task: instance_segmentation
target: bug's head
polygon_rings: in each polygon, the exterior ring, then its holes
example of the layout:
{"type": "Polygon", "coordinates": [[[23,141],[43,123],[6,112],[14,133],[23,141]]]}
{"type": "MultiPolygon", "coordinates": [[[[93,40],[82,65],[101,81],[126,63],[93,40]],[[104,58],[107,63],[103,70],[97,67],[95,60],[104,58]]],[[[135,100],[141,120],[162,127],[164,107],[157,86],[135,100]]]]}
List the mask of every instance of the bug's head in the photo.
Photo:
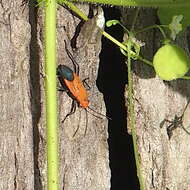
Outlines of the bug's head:
{"type": "Polygon", "coordinates": [[[67,80],[69,81],[73,81],[74,79],[73,71],[67,66],[65,65],[58,65],[57,69],[57,73],[56,73],[58,77],[62,77],[67,80]]]}

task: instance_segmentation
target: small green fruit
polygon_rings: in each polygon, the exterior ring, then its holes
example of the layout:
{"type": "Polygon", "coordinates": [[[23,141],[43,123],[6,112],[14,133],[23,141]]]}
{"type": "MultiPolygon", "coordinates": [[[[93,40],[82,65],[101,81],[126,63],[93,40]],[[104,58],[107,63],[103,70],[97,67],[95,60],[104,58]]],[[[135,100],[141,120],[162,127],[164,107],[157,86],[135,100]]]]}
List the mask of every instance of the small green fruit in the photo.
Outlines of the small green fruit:
{"type": "Polygon", "coordinates": [[[153,64],[156,72],[159,77],[164,80],[171,80],[179,78],[185,75],[188,70],[189,70],[190,66],[190,59],[187,55],[185,51],[181,48],[175,45],[167,44],[166,44],[159,49],[154,56],[153,60],[153,64]]]}

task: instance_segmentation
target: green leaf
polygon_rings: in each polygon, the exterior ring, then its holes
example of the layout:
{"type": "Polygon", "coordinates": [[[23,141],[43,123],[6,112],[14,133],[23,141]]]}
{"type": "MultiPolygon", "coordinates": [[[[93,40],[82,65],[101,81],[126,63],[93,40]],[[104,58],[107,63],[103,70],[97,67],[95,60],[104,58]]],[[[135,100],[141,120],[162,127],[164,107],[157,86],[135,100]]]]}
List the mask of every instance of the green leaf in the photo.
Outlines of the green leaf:
{"type": "Polygon", "coordinates": [[[179,15],[177,16],[173,16],[172,21],[169,25],[169,29],[171,30],[171,35],[170,35],[173,40],[175,40],[177,34],[181,31],[182,31],[182,24],[180,22],[182,21],[183,17],[183,15],[179,15]]]}
{"type": "Polygon", "coordinates": [[[168,25],[169,25],[174,15],[183,15],[183,19],[181,23],[183,27],[183,29],[184,31],[187,26],[190,26],[190,13],[188,5],[187,7],[183,7],[167,8],[159,8],[158,10],[158,14],[161,24],[168,25]]]}
{"type": "Polygon", "coordinates": [[[109,27],[113,25],[119,24],[121,23],[117,20],[110,20],[106,22],[106,26],[109,27]]]}

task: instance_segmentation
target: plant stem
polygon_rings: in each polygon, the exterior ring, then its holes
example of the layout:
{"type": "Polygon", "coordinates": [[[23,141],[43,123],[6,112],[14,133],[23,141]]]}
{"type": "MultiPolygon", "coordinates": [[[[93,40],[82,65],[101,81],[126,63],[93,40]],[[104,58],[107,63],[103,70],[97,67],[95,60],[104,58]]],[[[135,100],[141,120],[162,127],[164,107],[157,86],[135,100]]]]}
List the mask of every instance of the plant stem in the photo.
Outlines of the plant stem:
{"type": "Polygon", "coordinates": [[[140,8],[138,7],[135,12],[135,14],[133,18],[131,29],[131,31],[134,31],[135,24],[139,13],[140,8]]]}
{"type": "MultiPolygon", "coordinates": [[[[106,37],[111,41],[121,48],[127,52],[128,52],[128,50],[126,46],[120,42],[118,41],[110,35],[104,31],[102,29],[102,34],[106,37]]],[[[136,56],[136,58],[148,65],[151,66],[153,66],[152,62],[143,58],[140,56],[136,56]]],[[[130,49],[130,54],[133,56],[136,54],[131,50],[130,49]]]]}
{"type": "MultiPolygon", "coordinates": [[[[131,120],[129,125],[131,126],[132,134],[133,143],[135,159],[136,163],[137,171],[137,175],[139,179],[140,189],[140,190],[144,190],[144,183],[143,178],[141,173],[140,162],[138,152],[137,137],[135,125],[135,117],[134,110],[133,93],[133,82],[132,78],[131,63],[131,56],[130,51],[129,51],[128,52],[127,66],[128,70],[128,90],[129,108],[129,113],[131,120]]],[[[130,50],[131,48],[131,46],[128,42],[128,49],[130,50]]]]}
{"type": "Polygon", "coordinates": [[[190,80],[190,76],[184,76],[182,77],[181,78],[181,79],[190,80]]]}
{"type": "Polygon", "coordinates": [[[46,108],[47,142],[47,168],[48,172],[47,174],[48,186],[48,190],[58,190],[59,188],[58,175],[58,146],[57,123],[57,109],[56,86],[56,0],[48,0],[46,1],[45,10],[45,88],[46,104],[46,108]]]}
{"type": "Polygon", "coordinates": [[[88,17],[77,7],[72,3],[67,0],[57,0],[57,2],[61,4],[62,3],[64,3],[66,5],[74,12],[84,20],[87,21],[88,19],[88,17]]]}
{"type": "Polygon", "coordinates": [[[152,67],[153,67],[153,63],[150,61],[145,59],[140,56],[137,56],[137,60],[138,59],[148,65],[152,67]]]}
{"type": "Polygon", "coordinates": [[[135,36],[139,33],[141,33],[154,28],[158,28],[162,34],[164,39],[166,39],[167,38],[163,29],[161,28],[163,27],[168,28],[168,25],[154,25],[146,27],[141,30],[134,32],[135,36]]]}
{"type": "Polygon", "coordinates": [[[154,8],[161,7],[171,8],[176,7],[190,7],[190,1],[186,0],[175,1],[173,0],[72,0],[72,2],[79,2],[84,3],[84,2],[88,3],[101,4],[107,5],[126,6],[130,6],[135,7],[133,6],[144,7],[156,7],[154,8]]]}

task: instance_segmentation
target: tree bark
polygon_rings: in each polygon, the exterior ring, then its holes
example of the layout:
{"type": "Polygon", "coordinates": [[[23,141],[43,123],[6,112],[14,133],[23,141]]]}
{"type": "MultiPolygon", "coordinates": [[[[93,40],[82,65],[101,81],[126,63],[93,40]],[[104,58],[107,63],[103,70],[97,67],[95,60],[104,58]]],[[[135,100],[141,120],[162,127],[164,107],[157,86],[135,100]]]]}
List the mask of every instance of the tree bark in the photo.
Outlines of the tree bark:
{"type": "Polygon", "coordinates": [[[30,25],[28,21],[29,17],[28,10],[22,7],[22,0],[17,1],[1,1],[0,4],[0,47],[1,69],[0,82],[0,108],[1,118],[0,135],[1,133],[0,142],[0,148],[1,152],[0,157],[0,166],[1,170],[0,185],[0,189],[5,189],[10,190],[15,189],[34,189],[34,181],[33,136],[32,114],[31,103],[32,99],[30,91],[30,86],[29,82],[30,76],[29,53],[30,37],[30,25]]]}
{"type": "MultiPolygon", "coordinates": [[[[38,9],[32,4],[22,6],[23,0],[15,2],[11,1],[0,1],[0,25],[1,41],[0,45],[1,67],[0,83],[1,89],[1,128],[0,147],[1,145],[0,166],[1,170],[0,185],[0,189],[28,189],[47,189],[46,140],[46,134],[44,114],[45,107],[44,94],[44,78],[40,74],[44,75],[43,38],[43,21],[44,17],[43,8],[38,9]]],[[[67,118],[63,125],[61,122],[70,110],[71,106],[71,99],[66,93],[58,92],[59,107],[58,108],[59,115],[60,159],[60,189],[69,190],[76,189],[98,189],[102,190],[109,189],[110,185],[110,174],[108,160],[108,155],[106,118],[101,116],[95,117],[96,113],[86,113],[84,109],[78,107],[74,114],[67,118]],[[86,125],[88,131],[84,137],[86,125]],[[73,136],[79,125],[79,128],[75,136],[73,136]]],[[[105,108],[102,96],[97,89],[96,84],[97,71],[98,67],[101,44],[100,38],[92,35],[87,42],[80,41],[85,39],[77,37],[77,45],[74,51],[71,47],[70,40],[75,41],[76,30],[79,26],[80,20],[69,11],[59,6],[57,20],[57,55],[58,64],[64,64],[74,69],[71,61],[66,53],[64,39],[67,43],[67,47],[80,66],[80,76],[81,80],[88,77],[91,88],[89,92],[90,107],[101,114],[105,114],[105,108]]],[[[87,14],[89,13],[89,6],[81,4],[80,8],[87,14]]]]}
{"type": "MultiPolygon", "coordinates": [[[[66,92],[58,92],[58,110],[59,114],[60,158],[60,189],[69,190],[74,190],[97,189],[101,190],[110,189],[110,176],[107,139],[107,118],[95,113],[87,108],[87,113],[84,108],[77,107],[75,113],[71,115],[62,123],[66,115],[70,112],[72,104],[72,98],[69,97],[66,92]],[[86,127],[87,128],[86,135],[85,133],[86,127]]],[[[72,55],[74,59],[78,64],[80,69],[79,75],[81,80],[88,78],[87,82],[90,87],[89,94],[90,107],[97,112],[106,115],[104,102],[103,101],[103,97],[98,90],[96,86],[96,81],[99,59],[99,55],[101,48],[101,36],[93,31],[90,32],[91,36],[86,36],[85,32],[87,27],[87,29],[92,27],[89,22],[82,26],[83,22],[75,16],[68,10],[60,6],[58,7],[57,22],[57,60],[58,64],[63,64],[68,66],[74,70],[73,64],[66,52],[65,47],[65,41],[68,50],[72,55]]],[[[38,42],[41,49],[40,51],[43,52],[43,37],[41,36],[43,25],[43,17],[39,16],[38,26],[38,42]]],[[[44,172],[46,165],[40,164],[39,170],[43,180],[42,187],[46,190],[46,175],[44,172]]],[[[88,5],[76,5],[87,15],[91,12],[88,5]]],[[[43,141],[39,147],[39,158],[43,158],[42,151],[44,155],[44,144],[43,141]]],[[[41,139],[45,139],[45,133],[40,125],[40,130],[41,139]]],[[[44,163],[44,158],[39,163],[44,163]]],[[[92,11],[96,12],[96,8],[92,11]]],[[[43,61],[43,57],[41,57],[41,61],[43,61]]]]}
{"type": "MultiPolygon", "coordinates": [[[[175,115],[181,116],[189,99],[190,86],[188,81],[179,79],[169,82],[163,81],[156,76],[152,68],[136,60],[133,64],[134,97],[135,103],[135,125],[137,132],[139,153],[142,173],[145,184],[145,190],[162,190],[160,189],[174,190],[189,189],[190,185],[190,178],[189,174],[190,162],[189,157],[190,159],[190,137],[180,126],[173,130],[171,138],[170,139],[167,133],[167,126],[170,125],[166,122],[162,128],[161,125],[164,119],[174,120],[175,115]]],[[[146,43],[145,48],[143,48],[143,56],[152,60],[153,55],[161,45],[159,32],[156,32],[152,30],[144,33],[138,36],[138,39],[146,43]]],[[[135,28],[143,28],[141,27],[152,25],[156,23],[157,19],[155,10],[143,9],[139,14],[135,28]]],[[[176,41],[182,47],[188,50],[186,32],[183,32],[176,41]]],[[[124,15],[125,20],[128,20],[124,23],[130,23],[130,15],[134,14],[133,10],[128,10],[127,12],[128,16],[124,15]]]]}
{"type": "MultiPolygon", "coordinates": [[[[18,1],[0,1],[0,35],[1,41],[0,46],[1,68],[0,82],[1,124],[0,130],[1,134],[0,141],[1,152],[0,157],[1,176],[0,181],[0,189],[47,189],[46,172],[46,139],[44,113],[45,104],[44,99],[44,78],[39,76],[43,71],[43,10],[38,11],[30,4],[30,8],[22,7],[22,0],[18,1]]],[[[162,189],[173,190],[189,189],[190,184],[189,175],[190,155],[189,136],[180,126],[173,131],[170,139],[167,133],[167,123],[161,128],[161,124],[164,119],[173,120],[175,115],[181,116],[189,98],[190,86],[188,81],[180,80],[165,82],[156,77],[152,68],[136,61],[133,65],[134,97],[139,152],[143,177],[145,184],[146,190],[158,190],[162,189]]],[[[58,92],[60,129],[60,189],[69,190],[92,189],[110,189],[110,173],[108,160],[107,127],[105,118],[98,118],[81,108],[77,108],[76,112],[67,118],[63,125],[61,122],[70,110],[72,100],[66,93],[58,92]],[[88,132],[84,136],[86,125],[88,132]],[[75,133],[79,125],[79,130],[75,133]]],[[[102,96],[96,88],[96,81],[101,43],[96,33],[89,37],[83,39],[82,32],[78,32],[80,20],[63,7],[58,7],[57,38],[58,64],[65,64],[72,68],[72,63],[65,51],[65,40],[70,51],[80,67],[80,79],[88,77],[91,88],[89,92],[90,107],[102,114],[106,114],[102,96]]],[[[158,32],[150,31],[137,37],[146,43],[143,53],[144,57],[151,59],[153,55],[160,45],[158,32]]],[[[139,15],[136,26],[140,28],[146,25],[154,24],[157,20],[155,10],[149,10],[143,9],[139,15]]],[[[182,33],[177,42],[183,47],[187,49],[186,33],[182,33]]],[[[123,18],[129,24],[133,10],[131,8],[123,18]]],[[[90,6],[85,5],[78,6],[88,15],[90,6]]]]}

